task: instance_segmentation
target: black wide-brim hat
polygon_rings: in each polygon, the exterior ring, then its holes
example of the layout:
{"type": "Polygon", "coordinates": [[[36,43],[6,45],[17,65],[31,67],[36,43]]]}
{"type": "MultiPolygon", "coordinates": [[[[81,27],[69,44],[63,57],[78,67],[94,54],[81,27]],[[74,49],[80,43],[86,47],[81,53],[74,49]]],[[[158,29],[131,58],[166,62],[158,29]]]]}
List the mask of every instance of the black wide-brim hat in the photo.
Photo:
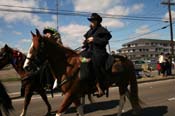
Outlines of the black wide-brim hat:
{"type": "Polygon", "coordinates": [[[98,14],[96,13],[92,13],[90,17],[87,19],[90,21],[97,21],[99,23],[103,22],[102,21],[102,17],[98,14]]]}

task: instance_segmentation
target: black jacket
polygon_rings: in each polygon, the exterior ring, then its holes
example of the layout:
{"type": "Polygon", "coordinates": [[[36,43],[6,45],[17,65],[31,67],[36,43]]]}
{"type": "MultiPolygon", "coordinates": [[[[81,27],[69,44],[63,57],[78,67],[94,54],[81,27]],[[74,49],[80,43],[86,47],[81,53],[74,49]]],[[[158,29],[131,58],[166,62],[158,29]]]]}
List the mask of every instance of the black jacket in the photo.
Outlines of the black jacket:
{"type": "Polygon", "coordinates": [[[87,51],[90,51],[94,54],[102,54],[107,53],[106,48],[106,44],[107,46],[108,42],[111,38],[112,37],[109,31],[105,28],[100,25],[98,26],[94,29],[89,29],[85,35],[83,36],[87,39],[84,41],[84,49],[85,47],[87,51]],[[92,43],[87,43],[87,41],[86,41],[89,37],[93,37],[94,39],[92,43]]]}

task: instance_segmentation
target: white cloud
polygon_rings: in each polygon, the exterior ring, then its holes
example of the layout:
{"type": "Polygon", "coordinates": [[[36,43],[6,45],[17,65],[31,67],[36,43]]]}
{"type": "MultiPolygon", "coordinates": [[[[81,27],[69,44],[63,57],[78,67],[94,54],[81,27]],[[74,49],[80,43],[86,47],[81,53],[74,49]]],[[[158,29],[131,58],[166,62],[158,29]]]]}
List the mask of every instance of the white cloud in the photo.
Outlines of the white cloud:
{"type": "Polygon", "coordinates": [[[130,9],[131,14],[132,13],[136,13],[141,12],[144,6],[145,5],[141,3],[139,4],[134,4],[130,9]]]}
{"type": "Polygon", "coordinates": [[[142,25],[142,26],[136,29],[136,34],[143,34],[149,32],[150,30],[148,25],[142,25]]]}
{"type": "Polygon", "coordinates": [[[17,31],[13,31],[12,33],[14,33],[16,35],[22,35],[22,33],[17,31]]]}
{"type": "Polygon", "coordinates": [[[18,44],[14,44],[13,46],[21,51],[25,53],[29,50],[28,49],[30,46],[32,40],[31,39],[23,38],[24,39],[20,39],[17,43],[18,44]]]}
{"type": "Polygon", "coordinates": [[[1,48],[6,44],[4,42],[0,41],[0,48],[1,48]]]}
{"type": "Polygon", "coordinates": [[[116,6],[112,8],[111,8],[106,11],[107,14],[116,15],[120,15],[125,16],[129,14],[129,8],[127,8],[123,6],[116,6]]]}
{"type": "Polygon", "coordinates": [[[60,31],[64,33],[68,34],[74,37],[76,37],[83,33],[83,32],[87,31],[88,27],[86,26],[75,24],[71,24],[69,25],[60,27],[60,31]]]}
{"type": "MultiPolygon", "coordinates": [[[[164,21],[169,21],[169,13],[167,12],[164,17],[163,20],[164,21]]],[[[171,13],[173,22],[174,20],[175,22],[175,11],[172,10],[171,13]]]]}
{"type": "Polygon", "coordinates": [[[86,34],[84,33],[88,30],[88,26],[81,25],[75,24],[70,24],[66,26],[63,26],[59,28],[61,33],[62,39],[63,42],[65,46],[67,46],[75,48],[79,46],[81,46],[83,39],[84,39],[83,34],[86,34]]]}
{"type": "Polygon", "coordinates": [[[22,39],[19,41],[21,44],[26,43],[31,43],[31,39],[22,39]]]}
{"type": "MultiPolygon", "coordinates": [[[[42,28],[46,26],[51,26],[56,27],[55,24],[55,18],[51,18],[53,19],[49,21],[42,21],[42,20],[38,15],[29,13],[13,12],[8,12],[0,11],[0,18],[4,19],[5,22],[9,23],[13,23],[21,21],[22,22],[27,24],[28,25],[32,25],[37,27],[42,28]]],[[[39,7],[39,1],[35,0],[7,0],[9,1],[5,0],[1,0],[0,3],[0,4],[5,5],[9,4],[7,5],[11,6],[9,5],[16,6],[28,7],[32,7],[36,8],[39,7]]],[[[12,7],[8,7],[8,11],[9,9],[14,10],[26,10],[31,11],[34,10],[29,8],[25,9],[27,8],[12,7]]],[[[7,9],[7,7],[2,7],[5,9],[7,9]]]]}
{"type": "MultiPolygon", "coordinates": [[[[122,5],[123,0],[85,0],[87,1],[83,0],[74,0],[73,2],[75,9],[75,11],[79,11],[92,12],[105,13],[103,14],[117,15],[114,17],[119,18],[122,16],[126,16],[133,13],[135,14],[141,11],[142,11],[142,10],[144,6],[143,4],[135,4],[129,7],[126,7],[122,5]]],[[[105,20],[103,21],[103,25],[114,28],[120,28],[125,26],[124,22],[118,19],[113,19],[109,18],[111,19],[105,20]]]]}
{"type": "Polygon", "coordinates": [[[125,25],[122,21],[114,19],[104,19],[103,24],[103,26],[107,27],[116,28],[121,28],[125,26],[125,25]]]}
{"type": "Polygon", "coordinates": [[[73,3],[76,11],[80,11],[93,12],[101,12],[105,11],[105,10],[117,5],[117,4],[121,3],[122,0],[74,0],[73,3]]]}
{"type": "Polygon", "coordinates": [[[150,33],[150,34],[146,34],[147,33],[151,32],[150,28],[149,27],[148,25],[142,25],[142,26],[140,26],[139,28],[137,28],[134,35],[130,36],[132,39],[133,37],[137,37],[138,36],[138,38],[152,38],[152,39],[160,38],[161,35],[159,33],[150,33]],[[142,34],[143,36],[141,36],[142,34]],[[144,34],[145,34],[145,35],[144,34]]]}

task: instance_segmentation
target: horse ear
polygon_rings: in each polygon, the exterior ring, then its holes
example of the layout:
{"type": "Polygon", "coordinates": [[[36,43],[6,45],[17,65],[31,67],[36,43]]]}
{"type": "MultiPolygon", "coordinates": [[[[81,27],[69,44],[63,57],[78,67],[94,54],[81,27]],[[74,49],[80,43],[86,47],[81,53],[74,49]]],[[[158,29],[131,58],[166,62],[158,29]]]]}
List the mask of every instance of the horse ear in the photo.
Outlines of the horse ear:
{"type": "Polygon", "coordinates": [[[31,30],[31,33],[33,37],[36,36],[31,30]]]}
{"type": "Polygon", "coordinates": [[[37,36],[41,36],[41,35],[38,29],[36,29],[36,32],[37,36]]]}

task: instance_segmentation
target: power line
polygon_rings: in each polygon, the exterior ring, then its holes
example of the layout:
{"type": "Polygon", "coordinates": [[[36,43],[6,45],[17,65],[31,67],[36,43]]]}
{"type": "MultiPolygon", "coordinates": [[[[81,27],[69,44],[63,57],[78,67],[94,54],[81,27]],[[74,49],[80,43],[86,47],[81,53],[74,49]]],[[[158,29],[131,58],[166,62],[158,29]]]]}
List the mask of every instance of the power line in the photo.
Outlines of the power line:
{"type": "MultiPolygon", "coordinates": [[[[133,39],[135,39],[142,36],[147,35],[152,33],[166,28],[170,26],[171,25],[168,25],[164,26],[160,28],[153,30],[149,32],[138,35],[130,38],[123,39],[111,41],[111,42],[115,42],[115,41],[119,42],[128,40],[133,39]]],[[[174,25],[175,23],[175,22],[173,23],[174,25]]]]}
{"type": "MultiPolygon", "coordinates": [[[[0,11],[12,12],[16,12],[31,13],[46,14],[61,15],[79,16],[83,16],[85,17],[89,16],[90,12],[81,12],[77,11],[63,10],[58,10],[57,12],[57,9],[51,9],[41,8],[25,7],[21,6],[5,5],[0,5],[1,6],[10,7],[23,8],[27,8],[34,9],[33,11],[25,10],[18,10],[10,9],[0,8],[0,11]]],[[[127,20],[131,20],[146,21],[160,21],[163,19],[159,17],[149,17],[137,16],[133,16],[117,15],[110,14],[98,13],[101,14],[103,18],[121,19],[127,20]]]]}

